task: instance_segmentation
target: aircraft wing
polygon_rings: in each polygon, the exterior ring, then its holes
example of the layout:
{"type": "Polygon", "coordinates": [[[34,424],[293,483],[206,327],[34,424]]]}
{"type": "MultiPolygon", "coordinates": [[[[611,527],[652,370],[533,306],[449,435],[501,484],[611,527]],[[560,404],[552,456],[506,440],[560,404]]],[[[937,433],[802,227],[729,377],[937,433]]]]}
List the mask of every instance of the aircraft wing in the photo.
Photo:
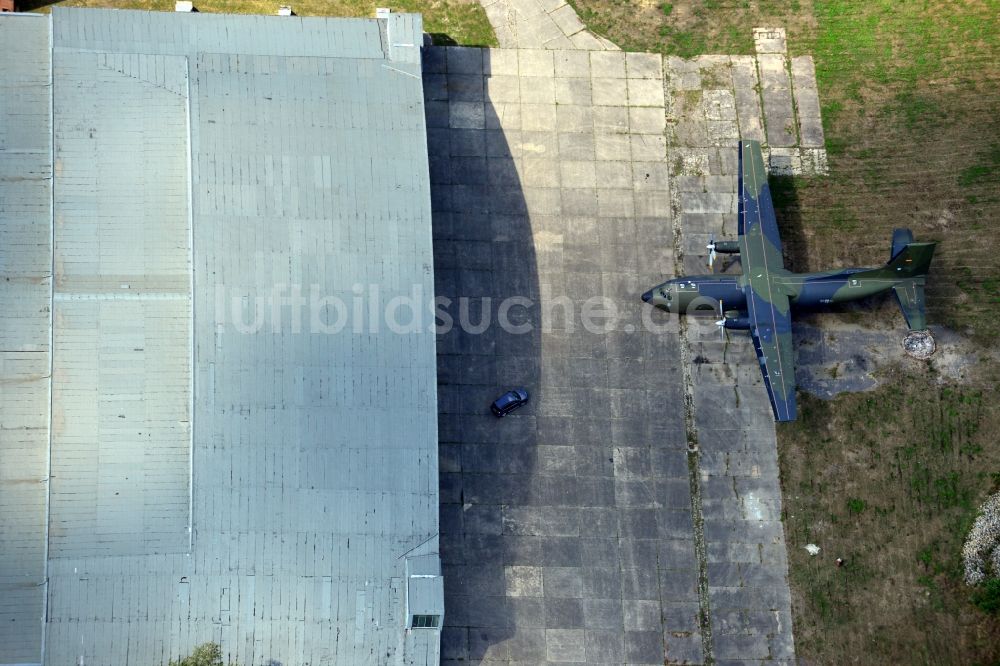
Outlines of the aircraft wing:
{"type": "Polygon", "coordinates": [[[782,293],[769,296],[758,294],[748,287],[748,313],[751,323],[750,330],[760,367],[776,421],[791,421],[796,419],[796,408],[794,362],[791,329],[791,315],[788,297],[782,293]]]}
{"type": "Polygon", "coordinates": [[[794,421],[796,413],[794,365],[791,334],[791,316],[788,295],[771,279],[772,275],[784,272],[781,244],[760,145],[754,141],[741,141],[739,146],[738,227],[748,313],[751,334],[776,421],[794,421]]]}
{"type": "Polygon", "coordinates": [[[762,269],[775,271],[783,268],[782,247],[762,154],[760,143],[755,141],[741,141],[739,145],[738,231],[741,246],[741,263],[746,274],[762,269]]]}

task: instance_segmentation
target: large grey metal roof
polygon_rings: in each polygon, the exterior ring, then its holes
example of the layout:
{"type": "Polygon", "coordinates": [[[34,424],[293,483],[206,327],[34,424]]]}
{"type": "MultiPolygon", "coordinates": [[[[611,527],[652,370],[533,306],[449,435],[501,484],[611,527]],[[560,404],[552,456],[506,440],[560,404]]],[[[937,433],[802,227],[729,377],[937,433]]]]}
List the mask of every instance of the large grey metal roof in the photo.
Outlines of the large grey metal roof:
{"type": "Polygon", "coordinates": [[[139,54],[124,60],[108,54],[57,49],[53,55],[56,182],[55,186],[53,420],[64,425],[53,429],[49,522],[50,558],[182,552],[188,550],[191,374],[190,226],[189,222],[185,58],[139,54]]]}
{"type": "Polygon", "coordinates": [[[49,319],[51,259],[51,146],[49,70],[49,24],[46,18],[5,14],[0,22],[0,39],[7,65],[0,69],[0,286],[0,428],[0,663],[28,663],[37,661],[41,646],[41,622],[44,601],[46,485],[49,426],[49,319]]]}
{"type": "Polygon", "coordinates": [[[53,29],[54,40],[57,47],[108,52],[157,54],[186,56],[196,52],[228,54],[246,54],[294,57],[308,56],[382,60],[386,57],[381,44],[379,25],[374,20],[339,18],[312,18],[207,14],[196,15],[165,12],[134,12],[109,9],[82,9],[55,7],[53,29]]]}
{"type": "MultiPolygon", "coordinates": [[[[43,277],[54,265],[51,471],[48,516],[46,664],[156,664],[213,640],[240,664],[436,663],[437,631],[405,631],[407,557],[437,557],[436,371],[432,330],[401,334],[348,327],[336,334],[316,332],[307,306],[298,331],[288,302],[256,332],[244,332],[236,318],[276,294],[287,299],[294,286],[351,303],[355,285],[377,285],[383,302],[417,288],[433,296],[429,185],[419,55],[420,17],[393,14],[388,21],[165,14],[56,8],[51,16],[55,176],[54,215],[34,219],[30,230],[55,249],[42,248],[43,277]]],[[[40,295],[43,318],[29,333],[48,345],[48,283],[40,295]]],[[[41,400],[30,411],[48,438],[48,381],[41,400]]],[[[16,653],[0,642],[0,663],[33,662],[32,649],[16,653]]],[[[36,584],[42,582],[45,554],[24,552],[36,584]]],[[[35,509],[34,539],[44,548],[44,509],[35,509]]],[[[32,53],[47,81],[48,48],[32,53]]],[[[49,127],[38,135],[48,165],[49,127]]],[[[4,219],[2,247],[16,228],[4,219]]],[[[20,572],[3,563],[0,581],[20,572]]],[[[422,589],[420,607],[434,606],[422,589]]]]}

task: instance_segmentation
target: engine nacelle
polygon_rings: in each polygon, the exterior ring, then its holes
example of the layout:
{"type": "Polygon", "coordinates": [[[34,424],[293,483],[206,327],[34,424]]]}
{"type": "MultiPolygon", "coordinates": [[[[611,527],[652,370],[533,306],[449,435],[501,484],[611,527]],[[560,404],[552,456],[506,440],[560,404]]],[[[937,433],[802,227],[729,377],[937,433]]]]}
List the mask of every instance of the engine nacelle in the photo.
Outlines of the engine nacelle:
{"type": "Polygon", "coordinates": [[[738,254],[740,251],[739,241],[713,241],[709,247],[717,253],[728,254],[738,254]]]}
{"type": "Polygon", "coordinates": [[[730,312],[726,312],[723,326],[728,329],[739,330],[749,330],[752,325],[748,316],[730,316],[730,312]]]}

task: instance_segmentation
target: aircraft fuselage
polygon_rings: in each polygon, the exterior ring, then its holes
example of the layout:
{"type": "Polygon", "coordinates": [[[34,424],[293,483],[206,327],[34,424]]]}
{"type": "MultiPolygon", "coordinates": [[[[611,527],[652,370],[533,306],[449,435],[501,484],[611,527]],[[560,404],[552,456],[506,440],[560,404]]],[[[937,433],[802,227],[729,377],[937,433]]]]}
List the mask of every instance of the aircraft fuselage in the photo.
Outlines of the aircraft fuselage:
{"type": "MultiPolygon", "coordinates": [[[[898,281],[887,277],[877,277],[870,275],[879,269],[850,268],[822,272],[798,274],[783,270],[770,272],[770,284],[772,289],[787,295],[792,305],[803,308],[809,308],[861,299],[889,290],[898,281]],[[857,277],[858,273],[868,273],[863,277],[857,277]]],[[[743,311],[747,307],[745,290],[750,278],[744,275],[710,274],[672,279],[657,286],[642,295],[643,300],[665,311],[680,314],[719,314],[719,301],[725,311],[743,311]]]]}

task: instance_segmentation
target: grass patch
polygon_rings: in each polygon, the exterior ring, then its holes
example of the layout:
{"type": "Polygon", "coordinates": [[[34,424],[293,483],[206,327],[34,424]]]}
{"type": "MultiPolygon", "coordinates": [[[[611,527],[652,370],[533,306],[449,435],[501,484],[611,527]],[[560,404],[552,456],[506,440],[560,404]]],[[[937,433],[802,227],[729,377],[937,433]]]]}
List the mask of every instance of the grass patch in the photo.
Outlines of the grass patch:
{"type": "Polygon", "coordinates": [[[196,647],[190,656],[176,661],[171,659],[168,666],[224,666],[221,648],[218,644],[212,643],[205,643],[196,647]]]}
{"type": "Polygon", "coordinates": [[[965,188],[973,187],[997,181],[1000,170],[1000,143],[993,143],[984,154],[980,155],[977,163],[967,167],[960,172],[958,179],[959,186],[965,188]]]}
{"type": "Polygon", "coordinates": [[[982,610],[987,613],[996,614],[1000,614],[1000,578],[996,578],[987,581],[974,593],[973,598],[975,604],[982,610]]]}
{"type": "MultiPolygon", "coordinates": [[[[401,0],[390,5],[397,12],[417,12],[423,14],[425,31],[433,35],[435,43],[489,46],[497,46],[496,38],[481,5],[475,0],[401,0]]],[[[22,11],[49,12],[54,5],[73,7],[95,7],[157,11],[174,11],[174,0],[66,0],[62,2],[52,2],[48,0],[24,0],[18,4],[22,11]]],[[[374,17],[376,4],[354,0],[290,0],[296,14],[300,16],[374,17]]],[[[200,12],[273,15],[285,0],[196,0],[195,5],[200,12]]]]}
{"type": "Polygon", "coordinates": [[[987,638],[1000,632],[1000,618],[983,612],[980,597],[991,608],[990,592],[969,590],[962,581],[961,548],[979,505],[995,485],[994,471],[1000,470],[1000,451],[991,445],[1000,413],[980,389],[956,385],[940,385],[930,370],[895,371],[883,387],[870,394],[844,395],[828,403],[804,394],[800,398],[800,420],[782,429],[779,447],[798,655],[818,663],[991,663],[1000,658],[1000,646],[987,638]],[[804,549],[806,542],[821,545],[821,556],[810,557],[804,549]],[[836,557],[845,559],[844,568],[833,565],[836,557]]]}

